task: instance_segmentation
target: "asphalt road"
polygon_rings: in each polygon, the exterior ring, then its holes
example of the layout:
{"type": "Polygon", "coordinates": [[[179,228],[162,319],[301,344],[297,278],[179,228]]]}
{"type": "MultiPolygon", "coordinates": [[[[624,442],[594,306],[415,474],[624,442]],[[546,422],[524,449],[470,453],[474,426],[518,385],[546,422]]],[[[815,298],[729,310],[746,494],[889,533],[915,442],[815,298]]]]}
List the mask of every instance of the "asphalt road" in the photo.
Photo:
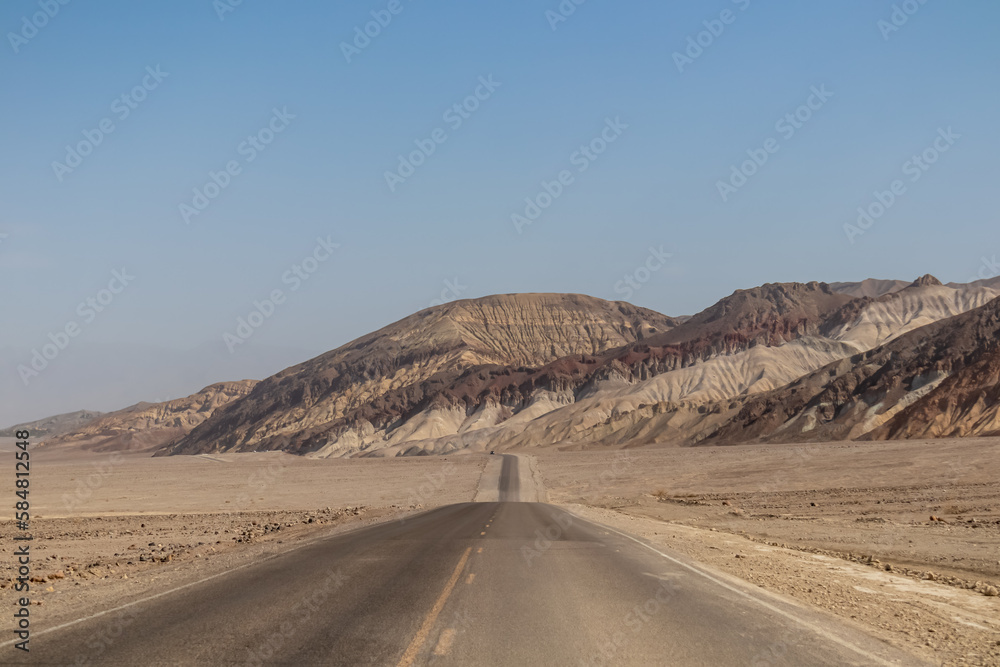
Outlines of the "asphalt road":
{"type": "Polygon", "coordinates": [[[518,460],[516,456],[510,455],[503,455],[502,465],[499,482],[499,502],[519,502],[520,482],[518,471],[518,460]]]}
{"type": "Polygon", "coordinates": [[[9,646],[0,647],[0,662],[43,664],[185,665],[270,664],[305,665],[827,665],[920,664],[881,643],[812,610],[765,596],[751,586],[713,575],[672,555],[659,553],[627,536],[582,520],[550,504],[518,503],[517,458],[504,459],[500,482],[501,502],[452,505],[334,537],[128,608],[33,637],[27,662],[9,646]]]}

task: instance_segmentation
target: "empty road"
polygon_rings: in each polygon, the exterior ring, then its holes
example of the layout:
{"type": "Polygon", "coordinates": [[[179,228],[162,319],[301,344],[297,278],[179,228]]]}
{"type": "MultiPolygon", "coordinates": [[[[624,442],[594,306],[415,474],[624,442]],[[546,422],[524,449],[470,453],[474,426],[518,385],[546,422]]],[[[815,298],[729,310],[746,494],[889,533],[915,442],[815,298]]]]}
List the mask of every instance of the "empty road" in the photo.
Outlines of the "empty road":
{"type": "Polygon", "coordinates": [[[553,505],[518,502],[518,458],[507,456],[500,475],[500,502],[458,504],[339,535],[194,586],[33,637],[29,659],[5,645],[0,661],[40,664],[187,665],[269,664],[312,665],[912,665],[921,663],[818,612],[764,595],[750,585],[719,577],[670,554],[660,553],[621,533],[584,521],[553,505]]]}

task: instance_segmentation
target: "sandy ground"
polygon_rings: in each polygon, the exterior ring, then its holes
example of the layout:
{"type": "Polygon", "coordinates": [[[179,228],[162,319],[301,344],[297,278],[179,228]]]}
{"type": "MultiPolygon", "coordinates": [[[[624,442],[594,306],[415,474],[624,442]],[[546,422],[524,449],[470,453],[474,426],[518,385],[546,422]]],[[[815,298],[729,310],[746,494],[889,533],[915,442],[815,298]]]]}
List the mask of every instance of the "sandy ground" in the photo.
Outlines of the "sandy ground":
{"type": "MultiPolygon", "coordinates": [[[[477,455],[403,459],[314,460],[280,454],[252,454],[152,459],[142,455],[91,455],[38,449],[32,453],[31,482],[31,599],[38,608],[33,617],[33,628],[42,629],[88,613],[176,587],[268,557],[335,533],[380,521],[404,519],[409,512],[474,499],[487,457],[477,455]]],[[[0,605],[9,606],[21,595],[15,591],[15,543],[7,538],[17,531],[10,519],[0,520],[0,605]]],[[[12,440],[0,441],[0,457],[10,457],[13,471],[12,440]]]]}
{"type": "MultiPolygon", "coordinates": [[[[1000,665],[1000,597],[990,596],[1000,580],[1000,439],[577,452],[533,450],[520,455],[520,487],[526,499],[559,503],[588,518],[641,537],[718,570],[837,613],[893,643],[946,665],[1000,665]]],[[[42,628],[256,562],[328,535],[379,521],[404,520],[407,513],[450,503],[493,500],[502,457],[467,455],[399,459],[315,460],[274,453],[152,459],[136,455],[87,455],[37,450],[32,459],[32,567],[35,628],[42,628]]],[[[0,547],[0,605],[13,604],[14,546],[6,539],[0,547]]],[[[0,442],[0,456],[13,458],[9,440],[0,442]]],[[[11,520],[3,520],[0,529],[5,537],[15,532],[11,520]]]]}
{"type": "MultiPolygon", "coordinates": [[[[279,453],[202,455],[152,458],[145,454],[85,454],[40,448],[32,453],[32,517],[37,518],[104,516],[111,514],[159,514],[246,511],[251,510],[313,510],[324,507],[439,505],[470,500],[487,457],[479,455],[373,459],[311,459],[279,453]]],[[[0,457],[10,450],[10,445],[0,444],[0,457]]]]}
{"type": "Polygon", "coordinates": [[[827,609],[871,629],[886,640],[944,664],[1000,665],[1000,485],[1000,439],[974,439],[925,442],[641,450],[621,452],[541,453],[536,456],[549,499],[595,521],[599,521],[769,589],[827,609]]]}

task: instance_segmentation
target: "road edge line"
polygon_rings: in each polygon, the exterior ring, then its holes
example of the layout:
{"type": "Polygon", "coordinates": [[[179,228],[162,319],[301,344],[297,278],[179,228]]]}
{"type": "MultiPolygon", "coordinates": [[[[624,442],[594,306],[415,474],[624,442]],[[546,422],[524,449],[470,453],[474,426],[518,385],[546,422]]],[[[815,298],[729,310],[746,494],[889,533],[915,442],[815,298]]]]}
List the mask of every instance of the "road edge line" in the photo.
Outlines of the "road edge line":
{"type": "MultiPolygon", "coordinates": [[[[145,597],[105,610],[98,612],[51,627],[36,631],[32,631],[32,637],[43,635],[110,614],[195,586],[219,577],[287,555],[301,549],[329,539],[337,538],[398,520],[398,517],[391,519],[383,519],[367,525],[357,526],[345,530],[320,537],[316,537],[287,549],[276,552],[258,560],[251,560],[235,567],[180,586],[145,597]]],[[[449,506],[446,505],[425,510],[419,511],[408,515],[403,512],[403,516],[410,518],[431,512],[449,506]]],[[[12,645],[20,641],[16,638],[5,642],[0,642],[0,648],[12,645]]]]}
{"type": "Polygon", "coordinates": [[[663,552],[635,537],[611,527],[580,516],[566,507],[561,508],[578,519],[599,528],[608,530],[636,543],[672,562],[738,595],[788,619],[809,630],[868,659],[876,662],[887,667],[893,667],[897,664],[889,661],[829,632],[821,627],[806,621],[774,605],[720,579],[690,564],[684,562],[663,552]]]}

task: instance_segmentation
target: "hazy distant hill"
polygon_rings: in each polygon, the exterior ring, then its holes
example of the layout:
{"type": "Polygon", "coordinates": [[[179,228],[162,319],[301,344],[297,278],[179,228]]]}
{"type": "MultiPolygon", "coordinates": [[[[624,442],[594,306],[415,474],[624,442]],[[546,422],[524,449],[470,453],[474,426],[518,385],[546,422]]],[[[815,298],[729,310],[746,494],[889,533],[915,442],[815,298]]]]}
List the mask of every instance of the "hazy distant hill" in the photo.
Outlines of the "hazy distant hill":
{"type": "Polygon", "coordinates": [[[15,432],[19,430],[28,430],[32,438],[51,437],[72,431],[79,428],[88,422],[102,415],[104,413],[93,411],[82,410],[74,412],[66,413],[48,417],[36,421],[19,424],[6,429],[0,430],[0,437],[14,437],[15,432]]]}
{"type": "Polygon", "coordinates": [[[190,396],[160,403],[150,403],[142,402],[121,410],[104,414],[72,430],[45,439],[44,447],[73,447],[96,451],[142,451],[156,449],[188,432],[193,428],[207,419],[220,407],[247,394],[257,382],[253,380],[245,380],[237,382],[225,382],[211,385],[190,396]]]}

